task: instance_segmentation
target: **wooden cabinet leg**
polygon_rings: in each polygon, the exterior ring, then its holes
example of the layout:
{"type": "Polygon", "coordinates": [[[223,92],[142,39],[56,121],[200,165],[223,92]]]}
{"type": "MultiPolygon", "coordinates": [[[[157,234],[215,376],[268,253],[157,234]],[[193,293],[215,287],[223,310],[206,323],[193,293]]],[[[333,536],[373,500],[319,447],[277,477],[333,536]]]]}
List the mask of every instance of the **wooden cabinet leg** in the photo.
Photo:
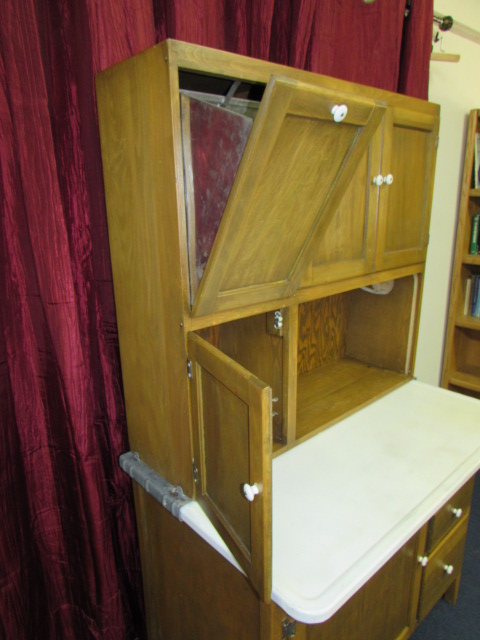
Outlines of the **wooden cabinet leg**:
{"type": "Polygon", "coordinates": [[[453,605],[457,602],[459,592],[460,584],[460,574],[452,584],[447,590],[444,595],[446,601],[453,605]]]}

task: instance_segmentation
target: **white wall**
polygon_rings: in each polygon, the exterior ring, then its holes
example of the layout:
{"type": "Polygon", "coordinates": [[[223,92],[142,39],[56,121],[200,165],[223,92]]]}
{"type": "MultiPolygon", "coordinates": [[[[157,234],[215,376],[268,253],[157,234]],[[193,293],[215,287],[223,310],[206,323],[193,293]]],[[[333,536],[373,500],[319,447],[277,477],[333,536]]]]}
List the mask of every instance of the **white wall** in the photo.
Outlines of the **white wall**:
{"type": "MultiPolygon", "coordinates": [[[[442,49],[449,53],[457,53],[461,55],[460,63],[452,63],[432,61],[430,65],[429,100],[441,105],[440,141],[438,150],[429,244],[427,259],[415,374],[419,380],[435,385],[439,384],[442,364],[444,335],[448,305],[452,253],[454,249],[457,213],[463,166],[464,142],[468,112],[473,108],[480,108],[480,46],[451,32],[445,32],[443,36],[442,49]]],[[[480,0],[434,0],[434,9],[443,14],[450,15],[457,21],[480,31],[480,0]]],[[[440,50],[437,44],[434,50],[440,50]]]]}

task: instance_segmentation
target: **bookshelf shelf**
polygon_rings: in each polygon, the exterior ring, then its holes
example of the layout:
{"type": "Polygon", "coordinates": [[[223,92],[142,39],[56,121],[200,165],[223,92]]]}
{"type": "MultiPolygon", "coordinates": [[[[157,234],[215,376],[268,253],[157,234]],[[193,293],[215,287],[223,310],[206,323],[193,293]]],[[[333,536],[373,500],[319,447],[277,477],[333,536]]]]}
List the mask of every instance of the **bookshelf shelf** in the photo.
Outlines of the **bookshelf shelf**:
{"type": "Polygon", "coordinates": [[[474,188],[478,181],[475,176],[479,169],[475,156],[478,151],[478,143],[480,131],[480,110],[475,109],[470,112],[466,139],[461,196],[459,208],[455,255],[454,255],[449,307],[441,383],[443,387],[480,398],[480,319],[464,313],[474,307],[474,313],[478,316],[476,304],[480,269],[480,254],[468,253],[472,246],[474,251],[480,241],[478,236],[480,207],[480,188],[474,188]]]}
{"type": "Polygon", "coordinates": [[[475,331],[480,331],[480,319],[471,316],[465,315],[457,316],[455,323],[457,327],[461,327],[475,331]]]}
{"type": "Polygon", "coordinates": [[[478,255],[468,254],[468,253],[463,255],[463,259],[462,260],[464,264],[471,265],[480,266],[480,255],[478,255]]]}

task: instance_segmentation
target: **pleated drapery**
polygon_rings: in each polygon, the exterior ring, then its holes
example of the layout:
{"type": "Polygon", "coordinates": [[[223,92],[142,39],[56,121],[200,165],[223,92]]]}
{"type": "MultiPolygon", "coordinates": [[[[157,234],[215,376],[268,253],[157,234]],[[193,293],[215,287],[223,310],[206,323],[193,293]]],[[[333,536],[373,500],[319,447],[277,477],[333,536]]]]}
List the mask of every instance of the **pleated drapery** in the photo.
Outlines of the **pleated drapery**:
{"type": "Polygon", "coordinates": [[[432,0],[413,0],[409,17],[405,20],[403,4],[380,0],[368,5],[358,0],[52,0],[3,0],[0,4],[0,439],[0,637],[16,640],[144,638],[142,586],[130,481],[118,467],[118,455],[128,450],[104,200],[94,88],[95,73],[167,37],[171,37],[275,61],[395,91],[426,98],[433,7],[432,0]]]}

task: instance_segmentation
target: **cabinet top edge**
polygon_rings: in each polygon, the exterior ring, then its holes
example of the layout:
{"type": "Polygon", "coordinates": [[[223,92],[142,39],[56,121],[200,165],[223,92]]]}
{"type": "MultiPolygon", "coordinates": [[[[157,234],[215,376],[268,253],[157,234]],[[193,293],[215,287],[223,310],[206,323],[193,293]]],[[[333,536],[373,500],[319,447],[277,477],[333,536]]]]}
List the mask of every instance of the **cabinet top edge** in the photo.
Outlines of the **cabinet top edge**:
{"type": "Polygon", "coordinates": [[[361,88],[363,95],[392,106],[408,103],[409,108],[417,109],[435,116],[439,115],[441,109],[438,104],[414,97],[313,72],[257,58],[173,39],[167,39],[99,72],[97,78],[109,73],[113,68],[139,60],[144,57],[160,56],[167,62],[171,70],[181,69],[181,70],[227,77],[233,77],[250,82],[267,83],[273,72],[292,79],[347,92],[356,92],[361,88]]]}

